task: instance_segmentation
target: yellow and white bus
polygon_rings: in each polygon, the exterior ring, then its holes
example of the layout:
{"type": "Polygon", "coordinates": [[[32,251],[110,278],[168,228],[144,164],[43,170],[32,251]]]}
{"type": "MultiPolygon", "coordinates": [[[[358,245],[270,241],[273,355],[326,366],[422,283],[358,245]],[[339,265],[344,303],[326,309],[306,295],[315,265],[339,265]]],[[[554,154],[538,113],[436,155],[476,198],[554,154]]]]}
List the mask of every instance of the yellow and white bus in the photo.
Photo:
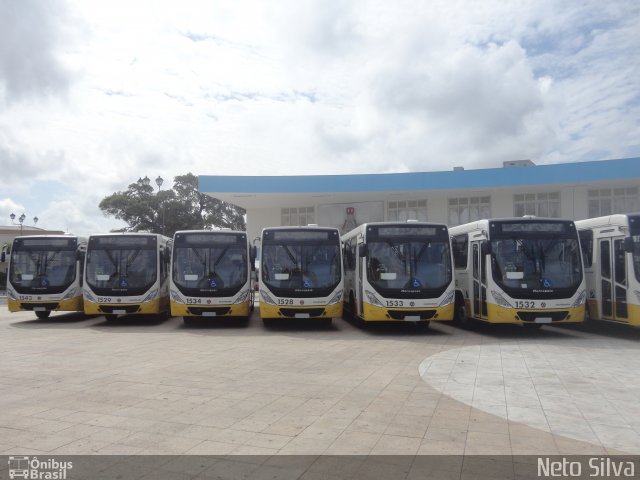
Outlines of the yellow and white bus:
{"type": "Polygon", "coordinates": [[[274,318],[308,318],[323,319],[330,323],[333,318],[342,317],[343,273],[340,237],[338,229],[311,226],[307,227],[271,227],[263,229],[261,237],[261,249],[259,273],[260,277],[260,314],[265,323],[274,318]]]}
{"type": "Polygon", "coordinates": [[[82,294],[83,270],[84,255],[87,244],[86,238],[72,235],[41,235],[39,236],[22,236],[14,239],[9,260],[7,283],[8,308],[10,312],[33,311],[39,319],[47,318],[52,311],[83,311],[82,294]]]}
{"type": "Polygon", "coordinates": [[[382,222],[364,224],[343,235],[345,283],[344,298],[345,308],[351,316],[366,321],[405,321],[420,322],[426,326],[430,320],[452,320],[454,313],[454,300],[455,294],[449,233],[446,225],[418,222],[382,222]]]}
{"type": "Polygon", "coordinates": [[[456,320],[467,325],[471,319],[491,323],[509,323],[538,328],[545,324],[582,322],[584,318],[586,291],[579,241],[575,224],[571,220],[525,217],[501,219],[485,219],[450,228],[454,255],[456,282],[456,320]]]}
{"type": "Polygon", "coordinates": [[[640,214],[616,214],[576,222],[582,246],[588,295],[586,319],[604,320],[628,324],[640,328],[640,214]]]}
{"type": "Polygon", "coordinates": [[[89,236],[85,261],[84,308],[86,314],[104,315],[107,320],[115,319],[118,315],[141,314],[161,314],[169,311],[169,270],[171,254],[171,239],[158,234],[146,233],[126,233],[122,234],[98,234],[89,236]]]}
{"type": "Polygon", "coordinates": [[[214,231],[179,231],[174,234],[170,289],[171,311],[172,316],[182,316],[186,324],[196,317],[249,317],[252,310],[254,293],[251,287],[251,272],[254,267],[253,256],[246,232],[226,230],[214,231]]]}

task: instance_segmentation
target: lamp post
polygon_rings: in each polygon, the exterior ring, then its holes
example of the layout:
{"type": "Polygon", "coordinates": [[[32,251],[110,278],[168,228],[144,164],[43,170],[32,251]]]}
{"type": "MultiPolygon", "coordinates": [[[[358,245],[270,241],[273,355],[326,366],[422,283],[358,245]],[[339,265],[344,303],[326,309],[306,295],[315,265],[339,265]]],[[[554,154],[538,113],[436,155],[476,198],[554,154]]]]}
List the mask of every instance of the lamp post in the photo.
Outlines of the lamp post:
{"type": "MultiPolygon", "coordinates": [[[[165,232],[165,227],[164,208],[161,200],[159,197],[159,202],[160,202],[159,206],[162,211],[162,233],[164,236],[165,232]]],[[[158,195],[159,195],[163,182],[163,178],[159,175],[155,180],[155,182],[158,187],[158,195]]]]}
{"type": "MultiPolygon", "coordinates": [[[[20,226],[20,236],[22,236],[23,230],[23,224],[26,218],[26,216],[23,212],[18,219],[18,222],[20,226]]],[[[13,225],[16,225],[15,220],[16,216],[13,212],[9,215],[13,225]]],[[[33,219],[34,226],[37,224],[38,220],[39,220],[37,216],[36,215],[33,219]]]]}

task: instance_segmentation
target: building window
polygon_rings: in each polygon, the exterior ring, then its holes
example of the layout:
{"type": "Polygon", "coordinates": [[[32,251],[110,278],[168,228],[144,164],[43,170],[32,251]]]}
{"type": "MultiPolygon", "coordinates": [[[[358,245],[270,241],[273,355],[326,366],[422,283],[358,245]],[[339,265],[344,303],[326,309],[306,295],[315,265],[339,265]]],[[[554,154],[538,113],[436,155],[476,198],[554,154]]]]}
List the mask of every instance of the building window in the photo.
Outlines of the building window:
{"type": "Polygon", "coordinates": [[[315,218],[314,211],[314,207],[295,207],[291,208],[281,208],[281,226],[305,226],[314,223],[315,218]]]}
{"type": "Polygon", "coordinates": [[[392,201],[388,202],[388,206],[387,215],[388,221],[397,221],[404,222],[407,220],[427,221],[427,200],[408,200],[406,201],[392,201]]]}
{"type": "Polygon", "coordinates": [[[550,192],[548,193],[532,193],[518,194],[514,195],[514,216],[519,217],[526,215],[533,215],[543,217],[560,218],[560,192],[550,192]]]}
{"type": "Polygon", "coordinates": [[[448,222],[449,226],[453,226],[462,224],[481,219],[490,217],[490,196],[484,196],[484,197],[450,198],[448,202],[448,222]]]}
{"type": "Polygon", "coordinates": [[[588,191],[588,215],[590,218],[618,213],[626,213],[638,211],[640,204],[638,194],[638,187],[625,187],[627,188],[592,189],[588,191]]]}

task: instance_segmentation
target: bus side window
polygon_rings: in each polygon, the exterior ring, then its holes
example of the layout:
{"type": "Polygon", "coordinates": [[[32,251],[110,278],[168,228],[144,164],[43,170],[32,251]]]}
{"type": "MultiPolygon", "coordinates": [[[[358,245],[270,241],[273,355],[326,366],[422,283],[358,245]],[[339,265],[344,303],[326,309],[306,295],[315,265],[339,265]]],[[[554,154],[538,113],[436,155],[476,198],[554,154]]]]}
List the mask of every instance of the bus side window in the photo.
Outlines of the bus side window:
{"type": "Polygon", "coordinates": [[[455,268],[461,269],[467,268],[468,258],[468,237],[466,234],[462,234],[451,238],[454,258],[455,268]]]}
{"type": "Polygon", "coordinates": [[[592,266],[593,254],[593,232],[590,230],[579,231],[579,236],[583,259],[585,268],[588,268],[592,266]]]}

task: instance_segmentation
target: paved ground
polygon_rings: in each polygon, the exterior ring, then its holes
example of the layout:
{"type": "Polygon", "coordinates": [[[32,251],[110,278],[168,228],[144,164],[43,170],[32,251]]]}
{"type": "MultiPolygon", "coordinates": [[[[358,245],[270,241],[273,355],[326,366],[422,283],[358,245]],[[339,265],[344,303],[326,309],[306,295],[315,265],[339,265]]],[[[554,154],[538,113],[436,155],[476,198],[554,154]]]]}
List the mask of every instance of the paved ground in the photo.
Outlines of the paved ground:
{"type": "Polygon", "coordinates": [[[482,327],[470,332],[434,322],[429,330],[407,325],[361,327],[339,319],[329,328],[296,321],[265,327],[255,313],[249,323],[208,320],[201,326],[185,327],[180,319],[123,318],[112,323],[101,317],[86,318],[76,314],[57,315],[43,322],[28,313],[9,314],[3,304],[0,308],[0,454],[83,453],[122,454],[478,454],[509,454],[640,453],[640,331],[607,324],[595,327],[563,328],[546,327],[537,333],[514,327],[482,327]]]}

